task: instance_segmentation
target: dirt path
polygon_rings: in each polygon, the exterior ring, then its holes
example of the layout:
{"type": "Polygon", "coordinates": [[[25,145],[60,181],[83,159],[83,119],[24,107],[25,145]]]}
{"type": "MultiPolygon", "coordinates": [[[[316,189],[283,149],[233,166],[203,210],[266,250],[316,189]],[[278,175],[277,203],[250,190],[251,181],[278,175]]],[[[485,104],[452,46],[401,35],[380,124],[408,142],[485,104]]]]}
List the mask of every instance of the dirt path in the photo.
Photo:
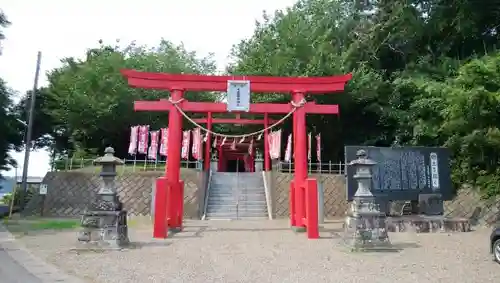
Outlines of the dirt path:
{"type": "Polygon", "coordinates": [[[393,253],[350,253],[343,243],[341,223],[327,223],[322,230],[320,240],[307,240],[305,235],[291,232],[286,221],[188,221],[184,231],[166,240],[152,240],[150,225],[131,228],[130,237],[137,247],[119,252],[77,252],[73,249],[76,243],[76,232],[66,232],[50,235],[26,236],[21,239],[33,252],[69,272],[93,282],[247,282],[355,282],[389,283],[414,282],[466,283],[489,282],[498,282],[500,275],[500,266],[492,262],[487,245],[489,229],[482,229],[470,233],[452,234],[441,233],[433,234],[391,233],[391,241],[401,251],[393,253]]]}

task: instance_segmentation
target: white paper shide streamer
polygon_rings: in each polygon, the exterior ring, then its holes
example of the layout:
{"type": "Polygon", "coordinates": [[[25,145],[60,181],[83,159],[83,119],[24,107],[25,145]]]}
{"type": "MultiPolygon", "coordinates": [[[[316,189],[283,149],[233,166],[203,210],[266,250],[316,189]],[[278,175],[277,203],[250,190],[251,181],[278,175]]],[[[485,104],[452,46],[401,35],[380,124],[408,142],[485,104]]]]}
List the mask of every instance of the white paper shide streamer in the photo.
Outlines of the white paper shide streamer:
{"type": "Polygon", "coordinates": [[[287,162],[289,162],[291,161],[292,151],[292,134],[289,134],[288,138],[287,143],[285,154],[284,160],[287,162]]]}

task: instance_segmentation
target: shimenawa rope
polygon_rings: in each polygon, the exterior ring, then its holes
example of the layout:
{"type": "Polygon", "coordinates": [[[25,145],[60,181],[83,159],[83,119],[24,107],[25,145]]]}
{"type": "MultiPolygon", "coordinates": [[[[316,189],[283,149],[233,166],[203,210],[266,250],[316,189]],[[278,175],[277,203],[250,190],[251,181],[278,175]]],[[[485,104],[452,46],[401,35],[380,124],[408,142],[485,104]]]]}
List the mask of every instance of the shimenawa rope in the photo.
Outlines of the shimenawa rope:
{"type": "Polygon", "coordinates": [[[197,123],[192,119],[180,108],[178,104],[185,100],[182,98],[174,102],[170,97],[168,102],[171,102],[182,115],[190,122],[197,127],[206,132],[216,136],[227,138],[244,138],[253,136],[258,135],[264,132],[273,128],[278,125],[284,121],[294,113],[298,108],[303,106],[307,102],[304,98],[300,102],[296,103],[292,101],[291,103],[293,107],[291,111],[282,118],[275,123],[261,130],[254,132],[246,134],[237,135],[223,134],[214,132],[204,127],[197,123]]]}

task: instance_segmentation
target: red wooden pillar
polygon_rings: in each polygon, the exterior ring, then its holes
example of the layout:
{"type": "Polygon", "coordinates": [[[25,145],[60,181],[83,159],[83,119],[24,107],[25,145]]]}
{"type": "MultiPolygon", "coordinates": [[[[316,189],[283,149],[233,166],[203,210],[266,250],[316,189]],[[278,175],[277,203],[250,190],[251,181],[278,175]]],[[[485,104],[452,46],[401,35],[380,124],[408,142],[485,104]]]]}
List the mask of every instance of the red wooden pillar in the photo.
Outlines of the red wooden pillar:
{"type": "MultiPolygon", "coordinates": [[[[306,215],[305,214],[305,194],[304,189],[307,176],[307,155],[306,122],[306,113],[304,108],[300,106],[294,113],[294,131],[293,135],[295,139],[294,185],[294,193],[295,197],[294,201],[295,211],[295,227],[305,227],[304,219],[306,215]]],[[[293,93],[292,97],[294,102],[298,105],[304,98],[304,93],[293,93]]]]}
{"type": "MultiPolygon", "coordinates": [[[[183,182],[180,179],[180,163],[181,159],[180,155],[181,151],[182,135],[182,114],[175,108],[169,112],[169,139],[168,158],[169,158],[166,169],[168,183],[171,188],[171,208],[172,214],[167,216],[169,218],[169,228],[182,229],[184,192],[183,182]]],[[[171,90],[171,97],[172,101],[180,101],[183,97],[183,90],[171,90]]]]}
{"type": "MultiPolygon", "coordinates": [[[[268,130],[265,130],[264,133],[264,171],[269,171],[271,170],[269,150],[268,134],[268,130]]],[[[265,113],[264,116],[264,128],[266,129],[268,127],[269,123],[268,113],[265,113]]]]}
{"type": "MultiPolygon", "coordinates": [[[[290,182],[289,191],[289,204],[290,224],[292,228],[299,226],[296,224],[298,223],[297,218],[298,218],[296,209],[297,203],[296,199],[297,197],[295,186],[295,179],[290,182]]],[[[292,115],[293,122],[292,125],[292,136],[293,154],[292,154],[294,162],[294,166],[295,166],[297,149],[296,136],[297,131],[296,128],[297,124],[296,119],[297,115],[295,111],[292,115]]],[[[292,101],[296,98],[292,97],[292,101]]],[[[295,174],[294,173],[294,179],[295,178],[295,174]]]]}
{"type": "MultiPolygon", "coordinates": [[[[181,228],[182,224],[183,204],[183,182],[180,182],[180,159],[182,132],[182,117],[180,112],[174,107],[169,113],[169,128],[167,162],[165,177],[159,178],[156,183],[155,209],[153,238],[166,238],[168,235],[167,228],[181,228]]],[[[173,101],[178,101],[182,99],[183,95],[183,91],[179,90],[171,90],[171,97],[173,101]]]]}
{"type": "Polygon", "coordinates": [[[317,182],[315,178],[307,178],[305,182],[305,187],[306,199],[305,197],[306,205],[306,217],[307,235],[309,239],[315,239],[319,238],[318,210],[318,199],[317,182]]]}
{"type": "Polygon", "coordinates": [[[225,166],[226,164],[226,156],[225,156],[222,144],[218,146],[218,171],[221,172],[225,172],[226,170],[225,166]]]}
{"type": "MultiPolygon", "coordinates": [[[[211,139],[211,134],[207,132],[207,138],[205,143],[204,162],[204,170],[208,170],[210,169],[211,157],[211,144],[212,146],[211,139]]],[[[210,112],[208,112],[207,119],[207,129],[211,131],[212,127],[212,113],[210,112]]]]}

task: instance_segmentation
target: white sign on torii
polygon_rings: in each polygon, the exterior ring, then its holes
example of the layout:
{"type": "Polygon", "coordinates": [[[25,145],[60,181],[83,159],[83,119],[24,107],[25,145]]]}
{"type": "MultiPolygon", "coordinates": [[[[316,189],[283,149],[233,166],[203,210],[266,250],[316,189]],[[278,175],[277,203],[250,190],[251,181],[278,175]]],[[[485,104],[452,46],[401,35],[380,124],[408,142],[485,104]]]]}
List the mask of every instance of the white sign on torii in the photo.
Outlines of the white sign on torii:
{"type": "Polygon", "coordinates": [[[227,95],[227,112],[237,111],[241,111],[248,112],[250,109],[250,81],[238,80],[228,80],[227,95]]]}

